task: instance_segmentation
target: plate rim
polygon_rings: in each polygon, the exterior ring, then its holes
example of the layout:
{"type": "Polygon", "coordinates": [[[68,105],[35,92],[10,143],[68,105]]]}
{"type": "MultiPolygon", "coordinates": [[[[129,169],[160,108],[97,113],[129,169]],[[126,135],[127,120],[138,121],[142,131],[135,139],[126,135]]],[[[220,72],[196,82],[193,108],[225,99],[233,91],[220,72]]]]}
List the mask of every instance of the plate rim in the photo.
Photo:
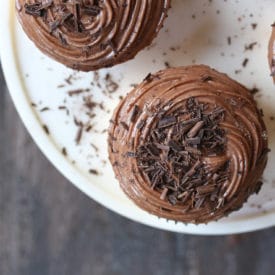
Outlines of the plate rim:
{"type": "Polygon", "coordinates": [[[0,39],[0,53],[2,68],[11,98],[24,125],[31,137],[43,154],[62,175],[70,182],[90,198],[107,208],[133,221],[141,223],[154,228],[180,233],[199,235],[219,235],[236,234],[249,232],[267,228],[275,225],[275,213],[272,211],[262,214],[257,215],[252,219],[247,219],[247,224],[242,220],[226,220],[221,223],[217,222],[213,222],[206,225],[182,224],[180,223],[176,226],[175,222],[162,219],[157,220],[161,222],[156,223],[155,216],[150,218],[150,214],[142,212],[134,217],[124,203],[117,204],[112,196],[91,183],[88,188],[87,183],[88,179],[80,173],[75,173],[78,169],[74,166],[61,154],[53,140],[44,132],[37,116],[32,109],[24,86],[24,82],[20,73],[18,61],[15,48],[15,36],[14,29],[16,20],[15,15],[14,1],[2,1],[3,6],[0,13],[0,35],[6,39],[0,39]],[[8,10],[10,12],[3,12],[8,10]]]}

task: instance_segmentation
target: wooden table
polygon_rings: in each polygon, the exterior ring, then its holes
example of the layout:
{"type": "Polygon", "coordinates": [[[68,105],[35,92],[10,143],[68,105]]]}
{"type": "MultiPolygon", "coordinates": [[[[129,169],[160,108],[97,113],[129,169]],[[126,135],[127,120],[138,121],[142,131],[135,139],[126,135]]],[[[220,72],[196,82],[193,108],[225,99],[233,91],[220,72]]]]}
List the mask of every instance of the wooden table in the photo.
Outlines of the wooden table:
{"type": "Polygon", "coordinates": [[[275,274],[275,232],[274,228],[258,232],[235,236],[219,237],[201,237],[176,234],[153,229],[130,221],[104,208],[87,197],[62,177],[40,152],[24,128],[12,103],[6,87],[2,72],[0,71],[0,222],[0,275],[99,275],[103,274],[110,275],[185,274],[195,275],[200,274],[221,275],[252,275],[257,274],[262,275],[275,274]]]}

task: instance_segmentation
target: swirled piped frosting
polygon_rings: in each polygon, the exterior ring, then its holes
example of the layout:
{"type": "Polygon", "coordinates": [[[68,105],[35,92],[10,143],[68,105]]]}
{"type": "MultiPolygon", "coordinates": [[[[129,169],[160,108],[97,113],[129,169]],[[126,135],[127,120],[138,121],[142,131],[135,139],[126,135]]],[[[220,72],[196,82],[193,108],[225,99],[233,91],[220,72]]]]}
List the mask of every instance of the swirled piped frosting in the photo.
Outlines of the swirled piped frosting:
{"type": "Polygon", "coordinates": [[[262,117],[250,92],[243,86],[228,77],[206,66],[201,65],[166,69],[153,75],[149,74],[144,81],[127,95],[114,112],[109,129],[109,157],[116,176],[123,191],[141,208],[160,217],[178,221],[197,223],[204,223],[221,218],[240,208],[250,195],[258,192],[262,184],[260,180],[267,161],[267,133],[262,117]]]}
{"type": "Polygon", "coordinates": [[[16,0],[16,7],[19,20],[26,33],[39,49],[49,56],[71,68],[84,71],[96,70],[105,67],[109,67],[121,63],[133,58],[142,49],[150,44],[162,27],[164,19],[167,15],[167,11],[170,6],[170,0],[56,0],[16,0]]]}
{"type": "Polygon", "coordinates": [[[269,44],[269,50],[268,57],[269,63],[271,70],[271,75],[273,78],[275,83],[275,23],[273,24],[272,25],[272,33],[269,44]]]}

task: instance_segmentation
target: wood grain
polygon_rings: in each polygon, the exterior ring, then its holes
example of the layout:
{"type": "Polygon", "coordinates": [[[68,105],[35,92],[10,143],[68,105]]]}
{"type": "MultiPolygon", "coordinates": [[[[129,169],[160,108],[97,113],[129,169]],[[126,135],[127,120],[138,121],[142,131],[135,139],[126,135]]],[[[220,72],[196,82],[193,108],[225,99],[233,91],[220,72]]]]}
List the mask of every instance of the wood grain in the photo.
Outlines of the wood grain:
{"type": "Polygon", "coordinates": [[[275,228],[237,236],[217,237],[201,237],[176,234],[153,229],[130,221],[117,215],[102,207],[87,197],[75,188],[56,171],[37,148],[24,128],[12,103],[5,84],[2,72],[0,72],[0,251],[0,275],[65,275],[69,274],[88,275],[108,275],[173,274],[178,275],[183,274],[198,275],[202,274],[221,275],[245,274],[253,275],[259,274],[263,275],[274,274],[275,248],[275,228]]]}

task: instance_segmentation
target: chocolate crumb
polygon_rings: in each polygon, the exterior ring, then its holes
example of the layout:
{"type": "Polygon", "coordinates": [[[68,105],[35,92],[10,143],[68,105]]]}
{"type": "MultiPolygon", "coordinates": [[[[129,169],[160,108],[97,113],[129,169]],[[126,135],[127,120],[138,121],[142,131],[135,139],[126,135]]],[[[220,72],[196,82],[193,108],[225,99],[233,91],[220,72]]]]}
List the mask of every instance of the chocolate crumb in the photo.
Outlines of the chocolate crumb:
{"type": "Polygon", "coordinates": [[[173,125],[176,124],[177,120],[176,117],[171,116],[169,117],[165,117],[160,120],[158,124],[158,128],[165,128],[173,125]]]}
{"type": "Polygon", "coordinates": [[[257,44],[257,42],[253,42],[253,43],[248,44],[250,45],[245,45],[245,51],[252,50],[253,50],[253,49],[257,44]]]}
{"type": "Polygon", "coordinates": [[[227,44],[230,45],[231,45],[232,40],[230,36],[228,36],[227,39],[227,44]]]}
{"type": "Polygon", "coordinates": [[[256,87],[252,87],[254,88],[250,89],[251,94],[254,95],[260,92],[260,90],[256,87]]]}
{"type": "Polygon", "coordinates": [[[99,174],[98,170],[94,169],[90,169],[89,172],[91,174],[95,175],[99,175],[99,174]]]}
{"type": "Polygon", "coordinates": [[[91,91],[90,90],[89,88],[85,89],[79,89],[68,91],[68,95],[71,96],[77,95],[87,92],[91,91]]]}
{"type": "Polygon", "coordinates": [[[114,93],[118,90],[119,86],[117,82],[114,81],[111,74],[109,73],[107,73],[105,77],[105,82],[107,91],[110,93],[114,93]]]}
{"type": "Polygon", "coordinates": [[[95,146],[92,142],[91,145],[94,149],[97,153],[99,150],[99,149],[96,145],[95,146]]]}
{"type": "Polygon", "coordinates": [[[46,134],[49,135],[50,133],[49,129],[47,125],[44,125],[42,126],[46,134]]]}
{"type": "Polygon", "coordinates": [[[243,67],[246,67],[249,61],[249,59],[247,58],[245,58],[242,64],[243,67]]]}
{"type": "Polygon", "coordinates": [[[67,154],[67,150],[64,146],[62,149],[62,153],[66,158],[67,154]]]}
{"type": "Polygon", "coordinates": [[[120,121],[121,126],[127,131],[129,131],[129,126],[127,125],[128,124],[122,121],[121,123],[120,121]]]}
{"type": "Polygon", "coordinates": [[[161,200],[165,200],[168,192],[169,190],[166,186],[163,190],[163,192],[161,194],[160,198],[161,200]]]}
{"type": "Polygon", "coordinates": [[[50,110],[50,108],[49,107],[45,107],[41,109],[40,108],[40,112],[45,112],[50,110]]]}

